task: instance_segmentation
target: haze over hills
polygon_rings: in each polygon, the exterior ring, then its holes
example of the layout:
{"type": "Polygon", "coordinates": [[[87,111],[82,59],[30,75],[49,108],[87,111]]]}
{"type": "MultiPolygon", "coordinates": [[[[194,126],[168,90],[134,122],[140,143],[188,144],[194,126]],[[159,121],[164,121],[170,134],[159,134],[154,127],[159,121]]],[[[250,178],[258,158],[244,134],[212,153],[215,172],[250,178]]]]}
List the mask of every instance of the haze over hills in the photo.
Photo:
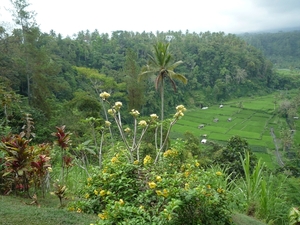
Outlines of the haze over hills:
{"type": "Polygon", "coordinates": [[[269,33],[273,33],[290,32],[294,32],[294,31],[298,32],[299,31],[300,33],[300,26],[298,27],[286,27],[273,29],[269,29],[258,31],[249,32],[235,33],[238,35],[248,34],[252,34],[269,33]]]}

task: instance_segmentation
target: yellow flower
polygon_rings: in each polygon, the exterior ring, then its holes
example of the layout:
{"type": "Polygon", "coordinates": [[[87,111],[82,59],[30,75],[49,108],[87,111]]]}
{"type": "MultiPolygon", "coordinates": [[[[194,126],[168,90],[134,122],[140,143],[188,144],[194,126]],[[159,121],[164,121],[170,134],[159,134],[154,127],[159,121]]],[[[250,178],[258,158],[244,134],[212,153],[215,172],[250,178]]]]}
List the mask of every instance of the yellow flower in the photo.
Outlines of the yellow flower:
{"type": "Polygon", "coordinates": [[[139,116],[140,114],[137,110],[133,109],[132,109],[130,113],[134,118],[135,116],[135,118],[139,116]]]}
{"type": "Polygon", "coordinates": [[[207,188],[210,189],[211,189],[211,185],[207,185],[207,188]]]}
{"type": "Polygon", "coordinates": [[[147,126],[147,122],[145,120],[141,120],[138,124],[142,127],[146,127],[147,126]]]}
{"type": "Polygon", "coordinates": [[[217,172],[216,173],[217,176],[221,176],[222,174],[223,173],[219,171],[217,172]]]}
{"type": "Polygon", "coordinates": [[[102,94],[101,92],[99,96],[104,100],[106,100],[109,96],[110,98],[110,94],[106,92],[102,92],[102,94]]]}
{"type": "Polygon", "coordinates": [[[199,167],[200,165],[199,161],[198,163],[197,161],[195,164],[196,167],[199,167]]]}
{"type": "Polygon", "coordinates": [[[148,182],[149,187],[152,189],[156,188],[157,184],[154,182],[148,182]]]}
{"type": "Polygon", "coordinates": [[[115,163],[119,161],[117,157],[113,157],[111,160],[112,163],[115,163]]]}
{"type": "Polygon", "coordinates": [[[221,188],[219,188],[218,187],[217,192],[221,194],[222,193],[224,193],[224,190],[221,188]]]}
{"type": "Polygon", "coordinates": [[[190,171],[185,171],[184,176],[187,177],[190,175],[190,171]]]}
{"type": "Polygon", "coordinates": [[[163,194],[160,190],[156,190],[156,194],[159,196],[162,196],[163,194]]]}
{"type": "Polygon", "coordinates": [[[185,188],[183,189],[188,190],[190,187],[188,183],[187,183],[185,183],[185,188]]]}
{"type": "Polygon", "coordinates": [[[178,155],[178,151],[177,150],[173,150],[169,149],[170,150],[165,151],[163,155],[165,157],[176,157],[178,155]]]}
{"type": "Polygon", "coordinates": [[[150,155],[146,155],[143,161],[144,163],[144,165],[146,165],[150,163],[151,163],[152,159],[150,155]]]}
{"type": "Polygon", "coordinates": [[[162,180],[161,176],[156,176],[156,181],[159,182],[162,180]]]}
{"type": "Polygon", "coordinates": [[[100,196],[104,196],[106,193],[106,191],[105,190],[101,190],[100,192],[100,196]]]}
{"type": "Polygon", "coordinates": [[[106,127],[110,127],[111,123],[112,122],[106,121],[105,120],[105,125],[106,127]]]}
{"type": "Polygon", "coordinates": [[[47,170],[48,172],[52,172],[52,170],[53,172],[52,167],[48,167],[47,170]]]}
{"type": "Polygon", "coordinates": [[[115,103],[114,108],[119,111],[122,106],[122,102],[118,102],[120,101],[116,102],[115,103]]]}
{"type": "Polygon", "coordinates": [[[165,197],[168,197],[169,193],[170,192],[166,189],[163,189],[163,194],[161,194],[165,197]]]}
{"type": "Polygon", "coordinates": [[[125,132],[128,133],[132,130],[131,129],[127,127],[127,128],[124,129],[125,132]]]}
{"type": "Polygon", "coordinates": [[[174,118],[178,118],[178,119],[184,116],[184,113],[181,111],[179,111],[174,114],[174,118]]]}
{"type": "Polygon", "coordinates": [[[186,108],[182,105],[178,105],[176,108],[177,111],[181,111],[182,112],[186,111],[186,108]]]}
{"type": "Polygon", "coordinates": [[[85,195],[86,200],[87,199],[89,198],[89,194],[87,192],[85,195]]]}
{"type": "Polygon", "coordinates": [[[92,178],[90,177],[88,178],[87,179],[88,182],[92,181],[92,178]]]}
{"type": "Polygon", "coordinates": [[[178,119],[182,117],[183,116],[184,116],[183,112],[187,110],[186,109],[183,105],[180,105],[176,107],[177,112],[175,113],[174,118],[177,118],[178,119]]]}
{"type": "Polygon", "coordinates": [[[120,205],[124,205],[124,203],[123,199],[120,199],[119,201],[120,205]]]}
{"type": "Polygon", "coordinates": [[[108,109],[108,113],[111,115],[114,115],[116,113],[115,109],[108,109]]]}
{"type": "Polygon", "coordinates": [[[79,207],[77,210],[77,213],[81,213],[82,211],[79,207]]]}
{"type": "Polygon", "coordinates": [[[158,118],[157,114],[151,114],[150,117],[152,120],[157,120],[158,118]]]}
{"type": "Polygon", "coordinates": [[[172,150],[168,150],[163,153],[163,157],[168,157],[170,155],[171,151],[172,150]]]}
{"type": "Polygon", "coordinates": [[[134,165],[138,165],[139,164],[139,160],[135,160],[134,163],[134,165]]]}
{"type": "Polygon", "coordinates": [[[105,213],[100,213],[99,212],[98,217],[103,220],[107,219],[107,214],[105,213]]]}
{"type": "Polygon", "coordinates": [[[94,194],[97,195],[100,193],[96,190],[94,190],[94,194]]]}

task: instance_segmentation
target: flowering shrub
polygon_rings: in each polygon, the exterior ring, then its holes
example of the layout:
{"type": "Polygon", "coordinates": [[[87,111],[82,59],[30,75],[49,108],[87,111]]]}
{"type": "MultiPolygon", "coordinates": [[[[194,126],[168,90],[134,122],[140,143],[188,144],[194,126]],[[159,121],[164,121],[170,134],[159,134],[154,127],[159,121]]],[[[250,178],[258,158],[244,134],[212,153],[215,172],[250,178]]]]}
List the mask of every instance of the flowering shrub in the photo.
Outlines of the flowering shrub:
{"type": "MultiPolygon", "coordinates": [[[[69,210],[79,212],[93,213],[98,215],[99,219],[96,224],[212,224],[230,224],[230,214],[226,188],[227,187],[226,178],[221,171],[216,171],[212,169],[207,170],[201,169],[198,161],[193,160],[188,163],[182,163],[182,151],[170,147],[168,150],[164,151],[172,126],[183,116],[186,109],[183,105],[177,106],[173,118],[165,121],[170,123],[164,135],[162,131],[162,123],[157,122],[158,116],[152,113],[148,119],[139,119],[140,113],[133,108],[130,113],[134,120],[133,126],[123,126],[121,118],[122,102],[117,102],[113,104],[108,103],[109,93],[103,92],[99,97],[111,107],[106,111],[113,119],[122,139],[122,149],[108,159],[109,154],[105,155],[101,169],[95,168],[86,182],[84,187],[79,193],[80,200],[69,204],[69,210]],[[155,154],[141,154],[140,149],[144,142],[145,134],[149,127],[154,135],[155,154]],[[161,130],[160,136],[158,130],[159,126],[161,130]]],[[[111,125],[107,118],[105,123],[111,125]]]]}
{"type": "MultiPolygon", "coordinates": [[[[108,101],[110,94],[106,92],[103,92],[99,95],[103,104],[106,103],[111,107],[106,112],[105,110],[105,115],[109,114],[114,120],[115,124],[117,127],[122,141],[129,154],[129,160],[132,164],[136,160],[140,161],[141,154],[141,147],[144,142],[145,135],[149,127],[150,128],[154,128],[154,138],[156,154],[154,161],[154,163],[157,163],[166,144],[172,127],[180,118],[184,116],[186,109],[183,105],[176,106],[176,112],[170,122],[165,135],[162,134],[162,129],[160,138],[157,131],[158,127],[163,125],[158,123],[158,119],[159,117],[155,114],[151,114],[149,119],[139,119],[140,114],[137,110],[133,109],[130,111],[130,115],[134,118],[133,128],[128,127],[124,128],[121,118],[121,110],[123,103],[118,101],[112,104],[108,101]],[[160,142],[160,145],[157,143],[160,142]]],[[[107,116],[105,123],[108,127],[112,124],[109,122],[107,116]]]]}
{"type": "Polygon", "coordinates": [[[172,170],[164,164],[176,163],[178,158],[177,151],[170,149],[164,153],[164,159],[156,166],[150,156],[146,156],[142,162],[135,161],[134,163],[130,163],[126,158],[126,154],[117,154],[109,160],[105,160],[103,169],[100,171],[95,170],[93,174],[86,182],[85,188],[80,193],[81,200],[73,203],[69,206],[69,210],[81,212],[95,213],[100,217],[96,224],[230,224],[230,214],[228,200],[228,194],[226,189],[227,183],[226,177],[222,171],[217,171],[213,169],[205,170],[201,168],[198,161],[193,161],[184,164],[172,170]]]}

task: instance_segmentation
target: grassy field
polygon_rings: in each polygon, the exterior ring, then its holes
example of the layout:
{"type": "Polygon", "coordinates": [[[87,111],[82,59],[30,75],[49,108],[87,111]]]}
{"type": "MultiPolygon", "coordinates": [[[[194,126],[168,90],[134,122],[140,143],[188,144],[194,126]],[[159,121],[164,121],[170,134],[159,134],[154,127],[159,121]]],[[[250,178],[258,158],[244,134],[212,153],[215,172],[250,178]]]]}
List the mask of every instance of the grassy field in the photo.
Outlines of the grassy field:
{"type": "MultiPolygon", "coordinates": [[[[218,104],[210,106],[206,109],[199,108],[195,109],[187,110],[184,117],[175,124],[172,130],[172,138],[184,137],[183,136],[185,132],[190,132],[201,139],[206,134],[208,140],[217,141],[227,141],[234,135],[238,135],[246,139],[253,151],[267,163],[272,165],[273,158],[272,154],[270,154],[275,147],[270,131],[273,127],[276,138],[280,138],[280,130],[284,127],[288,127],[285,119],[279,117],[274,113],[279,104],[274,104],[275,95],[276,97],[283,93],[278,93],[280,92],[264,96],[242,98],[230,101],[224,103],[221,109],[218,104]],[[198,128],[199,125],[203,125],[203,128],[198,128]],[[218,118],[218,122],[213,121],[218,118]],[[227,120],[231,118],[230,122],[227,120]]],[[[300,145],[300,133],[296,132],[294,140],[298,141],[300,145]]],[[[286,93],[284,95],[293,95],[293,92],[286,93]]],[[[298,128],[300,125],[300,120],[296,122],[298,128]]]]}
{"type": "MultiPolygon", "coordinates": [[[[95,223],[98,218],[96,215],[90,215],[82,213],[70,212],[63,208],[59,208],[58,199],[54,198],[50,196],[45,199],[40,199],[40,208],[36,205],[28,205],[32,200],[11,196],[0,196],[0,224],[3,225],[28,225],[26,224],[35,225],[87,225],[95,223]]],[[[234,213],[232,219],[235,225],[264,225],[264,223],[242,214],[234,213]]]]}
{"type": "Polygon", "coordinates": [[[91,215],[80,213],[67,211],[65,208],[59,208],[59,200],[54,196],[47,196],[46,198],[37,200],[40,205],[39,207],[35,204],[29,205],[33,200],[12,196],[0,196],[0,224],[5,225],[21,225],[25,224],[36,225],[88,225],[95,222],[99,218],[95,215],[91,215]]]}

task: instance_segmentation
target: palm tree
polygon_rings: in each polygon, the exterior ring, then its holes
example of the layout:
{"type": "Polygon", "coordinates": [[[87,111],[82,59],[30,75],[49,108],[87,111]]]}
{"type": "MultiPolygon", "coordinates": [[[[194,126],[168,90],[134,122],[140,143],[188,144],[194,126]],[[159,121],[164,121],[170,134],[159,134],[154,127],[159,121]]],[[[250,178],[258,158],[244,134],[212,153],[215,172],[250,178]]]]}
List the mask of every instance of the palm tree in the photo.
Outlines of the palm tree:
{"type": "MultiPolygon", "coordinates": [[[[170,82],[175,92],[176,90],[176,85],[174,79],[179,80],[185,84],[187,83],[187,78],[180,74],[174,72],[174,69],[178,66],[183,63],[181,60],[174,63],[170,62],[172,58],[169,52],[169,48],[170,44],[168,43],[165,44],[161,42],[156,43],[154,46],[154,55],[149,55],[149,61],[148,65],[144,66],[141,73],[140,73],[138,78],[140,82],[140,80],[148,76],[156,76],[155,81],[155,86],[156,90],[160,92],[161,96],[161,120],[163,123],[164,115],[164,84],[166,78],[170,82]]],[[[160,148],[162,148],[162,139],[163,135],[162,130],[163,127],[161,123],[161,131],[160,148]]]]}

